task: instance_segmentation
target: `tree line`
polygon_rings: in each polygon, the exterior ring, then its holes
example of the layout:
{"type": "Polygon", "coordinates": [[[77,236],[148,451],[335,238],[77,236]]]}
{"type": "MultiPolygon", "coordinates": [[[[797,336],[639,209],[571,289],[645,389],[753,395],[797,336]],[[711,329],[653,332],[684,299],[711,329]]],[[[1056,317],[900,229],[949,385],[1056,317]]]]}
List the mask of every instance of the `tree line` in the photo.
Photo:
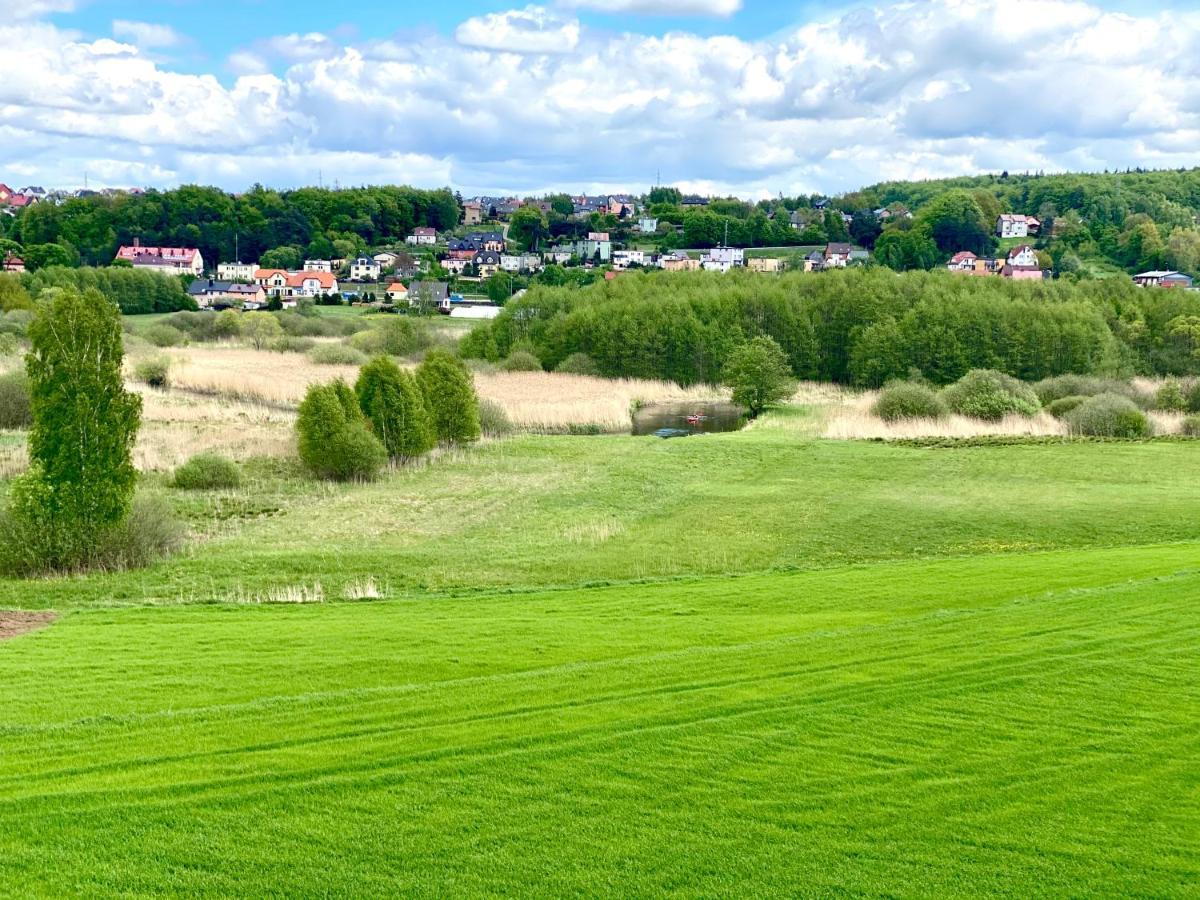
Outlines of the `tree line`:
{"type": "Polygon", "coordinates": [[[768,280],[750,273],[638,273],[577,290],[539,286],[508,304],[500,316],[464,337],[462,348],[466,356],[499,361],[517,349],[532,352],[549,371],[576,354],[586,355],[603,376],[666,379],[682,384],[717,383],[734,349],[756,337],[769,336],[781,347],[795,377],[873,387],[917,372],[935,383],[949,384],[973,369],[995,369],[1031,381],[1066,373],[1173,375],[1200,374],[1200,297],[1185,292],[1144,290],[1120,280],[1023,282],[954,276],[941,272],[894,273],[881,267],[830,272],[817,277],[795,273],[768,280]]]}

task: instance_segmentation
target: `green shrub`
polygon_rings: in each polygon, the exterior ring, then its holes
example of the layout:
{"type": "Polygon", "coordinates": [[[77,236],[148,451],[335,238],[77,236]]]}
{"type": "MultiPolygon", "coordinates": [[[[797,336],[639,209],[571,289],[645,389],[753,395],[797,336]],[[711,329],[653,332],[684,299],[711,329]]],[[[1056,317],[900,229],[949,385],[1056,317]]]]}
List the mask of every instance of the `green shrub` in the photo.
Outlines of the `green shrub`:
{"type": "Polygon", "coordinates": [[[487,399],[479,399],[479,417],[481,433],[485,436],[494,438],[508,436],[514,432],[515,428],[503,406],[495,401],[487,399]]]}
{"type": "Polygon", "coordinates": [[[1048,406],[1056,400],[1071,397],[1090,397],[1105,393],[1121,395],[1137,402],[1139,392],[1127,381],[1088,375],[1066,374],[1042,380],[1032,386],[1043,406],[1048,406]]]}
{"type": "Polygon", "coordinates": [[[398,366],[387,356],[380,356],[363,367],[355,386],[359,405],[372,427],[374,433],[393,459],[413,459],[430,451],[437,442],[424,397],[412,375],[398,366]]]}
{"type": "Polygon", "coordinates": [[[510,354],[500,365],[501,369],[508,372],[522,372],[543,371],[542,365],[536,356],[527,351],[519,350],[510,354]]]}
{"type": "Polygon", "coordinates": [[[577,352],[569,355],[558,365],[555,371],[559,373],[597,377],[601,374],[599,368],[593,359],[585,353],[577,352]]]}
{"type": "Polygon", "coordinates": [[[1188,385],[1185,390],[1186,406],[1186,411],[1190,413],[1200,413],[1200,379],[1197,379],[1188,385]]]}
{"type": "Polygon", "coordinates": [[[307,356],[311,362],[321,365],[362,365],[367,361],[367,357],[359,350],[352,346],[338,343],[339,344],[323,344],[315,347],[308,352],[307,356]]]}
{"type": "Polygon", "coordinates": [[[354,393],[346,383],[340,379],[328,385],[311,385],[300,406],[296,425],[300,457],[307,467],[317,476],[333,480],[367,480],[375,477],[386,461],[387,453],[380,441],[371,433],[354,393]]]}
{"type": "Polygon", "coordinates": [[[134,369],[134,379],[155,388],[164,389],[169,386],[170,360],[164,357],[153,357],[138,362],[134,369]]]}
{"type": "Polygon", "coordinates": [[[20,349],[19,341],[15,335],[8,333],[0,333],[0,357],[7,357],[16,355],[20,349]]]}
{"type": "Polygon", "coordinates": [[[924,385],[910,382],[898,382],[890,384],[883,389],[872,408],[873,414],[886,421],[891,422],[909,419],[944,419],[948,414],[947,406],[934,390],[924,385]]]}
{"type": "Polygon", "coordinates": [[[1056,419],[1063,419],[1077,408],[1087,401],[1090,398],[1086,396],[1069,396],[1056,399],[1052,401],[1045,407],[1047,412],[1056,419]]]}
{"type": "Polygon", "coordinates": [[[1035,416],[1041,406],[1037,395],[1031,387],[1012,377],[994,370],[974,370],[969,372],[958,381],[943,390],[942,397],[952,411],[961,415],[988,421],[998,421],[1008,414],[1035,416]]]}
{"type": "Polygon", "coordinates": [[[162,348],[179,346],[185,342],[186,336],[183,331],[164,323],[158,323],[143,330],[141,336],[147,341],[155,346],[162,348]]]}
{"type": "Polygon", "coordinates": [[[270,349],[274,352],[283,353],[307,353],[317,346],[316,342],[313,338],[293,336],[286,334],[272,342],[270,349]]]}
{"type": "Polygon", "coordinates": [[[416,379],[427,405],[437,440],[446,444],[476,441],[480,435],[479,407],[471,376],[461,360],[442,350],[430,351],[417,370],[416,379]]]}
{"type": "Polygon", "coordinates": [[[1154,408],[1161,411],[1170,412],[1182,412],[1187,410],[1188,400],[1183,385],[1175,380],[1168,380],[1156,391],[1154,408]]]}
{"type": "Polygon", "coordinates": [[[237,488],[241,483],[241,472],[236,463],[225,457],[210,453],[202,453],[194,456],[186,463],[175,470],[172,482],[175,487],[184,490],[213,490],[237,488]]]}
{"type": "Polygon", "coordinates": [[[1183,420],[1181,434],[1191,437],[1200,437],[1200,415],[1190,415],[1183,420]]]}
{"type": "Polygon", "coordinates": [[[1152,424],[1142,410],[1126,397],[1114,394],[1102,394],[1088,399],[1068,415],[1067,421],[1073,434],[1088,436],[1122,438],[1138,438],[1150,436],[1153,432],[1152,424]]]}
{"type": "Polygon", "coordinates": [[[385,318],[374,320],[374,326],[369,330],[356,332],[351,339],[351,345],[369,355],[409,356],[429,345],[429,336],[425,329],[417,327],[411,319],[401,316],[390,316],[385,318]]]}
{"type": "Polygon", "coordinates": [[[29,379],[23,370],[16,370],[0,376],[0,429],[26,429],[30,427],[33,420],[29,379]]]}

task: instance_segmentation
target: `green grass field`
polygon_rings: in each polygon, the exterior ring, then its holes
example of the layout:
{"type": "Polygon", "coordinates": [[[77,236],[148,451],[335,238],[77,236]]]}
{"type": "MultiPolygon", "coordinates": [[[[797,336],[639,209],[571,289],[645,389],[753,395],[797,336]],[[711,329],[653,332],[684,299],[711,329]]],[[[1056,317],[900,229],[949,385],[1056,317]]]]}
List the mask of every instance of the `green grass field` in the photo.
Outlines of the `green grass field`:
{"type": "Polygon", "coordinates": [[[586,895],[1189,896],[1200,890],[1200,476],[1196,446],[1186,442],[1038,444],[941,450],[815,440],[769,423],[746,432],[686,440],[526,437],[487,445],[360,487],[317,486],[286,463],[250,465],[248,486],[232,494],[169,495],[203,541],[182,557],[140,572],[0,586],[0,608],[57,608],[55,625],[0,645],[0,895],[586,895]],[[319,583],[327,601],[303,606],[252,602],[319,583]],[[347,589],[370,579],[385,599],[343,603],[347,589]]]}

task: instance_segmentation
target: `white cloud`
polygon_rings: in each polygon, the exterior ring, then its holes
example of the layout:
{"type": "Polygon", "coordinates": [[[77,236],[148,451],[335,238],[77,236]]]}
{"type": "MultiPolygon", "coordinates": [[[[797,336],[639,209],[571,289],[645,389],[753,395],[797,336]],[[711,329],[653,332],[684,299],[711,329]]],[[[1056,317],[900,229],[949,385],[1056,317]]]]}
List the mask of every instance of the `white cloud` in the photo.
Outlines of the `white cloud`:
{"type": "Polygon", "coordinates": [[[739,11],[742,7],[742,0],[566,0],[565,5],[574,8],[584,8],[606,13],[688,16],[689,15],[727,17],[739,11]]]}
{"type": "Polygon", "coordinates": [[[119,19],[112,22],[112,30],[114,37],[127,39],[137,46],[144,49],[173,47],[179,45],[182,41],[182,37],[174,29],[169,26],[144,22],[119,19]]]}
{"type": "Polygon", "coordinates": [[[76,0],[0,0],[0,21],[15,21],[39,18],[50,14],[72,12],[76,7],[76,0]]]}
{"type": "Polygon", "coordinates": [[[283,35],[245,47],[233,47],[225,64],[234,79],[171,72],[155,61],[132,33],[92,42],[40,20],[0,24],[0,129],[0,181],[9,169],[29,179],[72,187],[83,170],[116,184],[212,181],[236,189],[256,180],[279,185],[313,182],[319,168],[327,181],[452,183],[466,191],[637,190],[661,176],[681,185],[753,195],[850,189],[883,179],[947,175],[978,171],[1200,165],[1200,14],[1117,14],[1077,0],[928,0],[860,9],[759,42],[675,32],[661,36],[582,32],[575,18],[538,6],[467,20],[454,38],[362,42],[318,33],[283,35]]]}
{"type": "Polygon", "coordinates": [[[485,15],[468,19],[458,26],[454,35],[459,43],[469,46],[516,53],[551,54],[569,53],[578,47],[580,36],[580,25],[577,19],[563,19],[543,6],[529,6],[523,9],[485,15]]]}

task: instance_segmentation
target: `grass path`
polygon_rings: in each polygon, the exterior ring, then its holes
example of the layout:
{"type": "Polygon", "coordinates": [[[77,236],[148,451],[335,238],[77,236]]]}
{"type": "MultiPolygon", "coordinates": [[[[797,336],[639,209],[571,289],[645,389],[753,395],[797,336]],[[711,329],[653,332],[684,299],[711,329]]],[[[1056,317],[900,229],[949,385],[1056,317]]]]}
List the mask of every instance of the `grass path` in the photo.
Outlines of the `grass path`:
{"type": "Polygon", "coordinates": [[[0,645],[0,892],[7,894],[471,894],[818,895],[832,892],[901,895],[1180,895],[1200,886],[1196,647],[1200,645],[1200,544],[857,566],[815,572],[498,597],[296,607],[191,607],[73,612],[49,629],[0,645]]]}

